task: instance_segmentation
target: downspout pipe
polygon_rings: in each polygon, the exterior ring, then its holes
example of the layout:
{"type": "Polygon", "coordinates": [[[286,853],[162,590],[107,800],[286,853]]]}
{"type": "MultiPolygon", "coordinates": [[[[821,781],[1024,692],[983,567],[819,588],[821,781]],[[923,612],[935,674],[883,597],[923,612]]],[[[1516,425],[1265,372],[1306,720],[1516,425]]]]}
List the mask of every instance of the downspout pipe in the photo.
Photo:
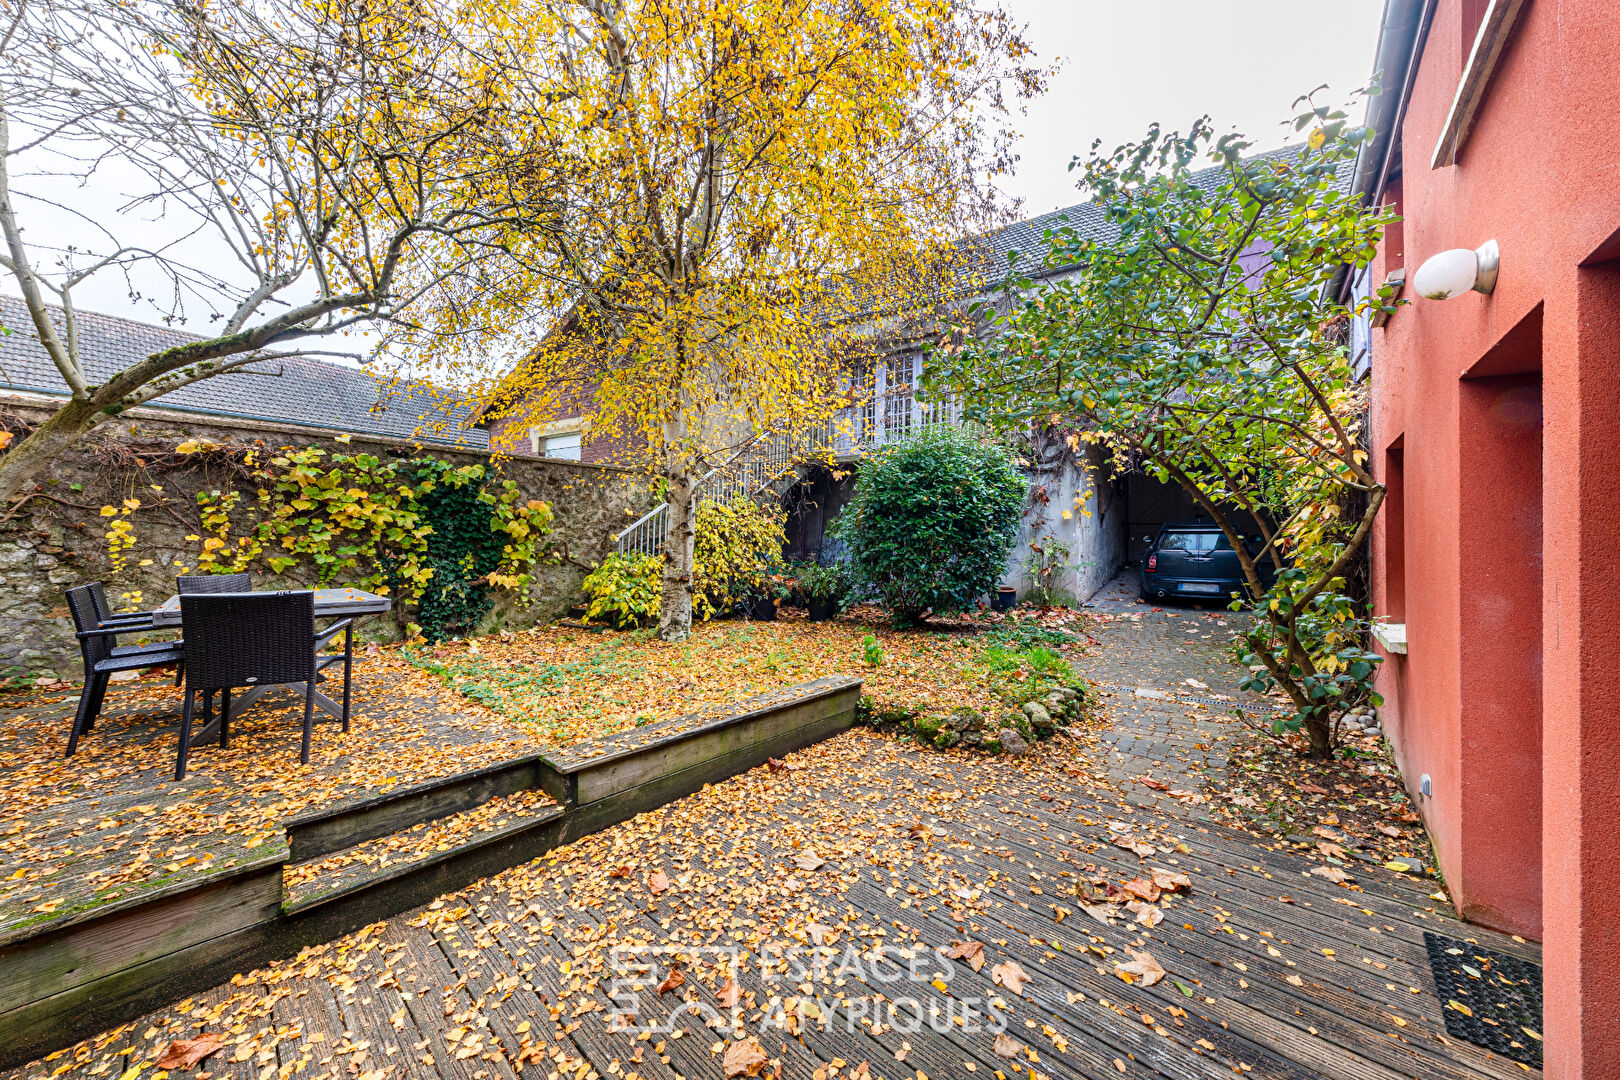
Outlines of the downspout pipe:
{"type": "MultiPolygon", "coordinates": [[[[1357,151],[1350,194],[1368,205],[1375,203],[1381,196],[1390,172],[1428,29],[1438,0],[1386,0],[1375,57],[1374,71],[1382,91],[1369,100],[1365,122],[1375,135],[1357,151]]],[[[1342,303],[1351,285],[1347,267],[1340,267],[1329,289],[1342,303]]]]}

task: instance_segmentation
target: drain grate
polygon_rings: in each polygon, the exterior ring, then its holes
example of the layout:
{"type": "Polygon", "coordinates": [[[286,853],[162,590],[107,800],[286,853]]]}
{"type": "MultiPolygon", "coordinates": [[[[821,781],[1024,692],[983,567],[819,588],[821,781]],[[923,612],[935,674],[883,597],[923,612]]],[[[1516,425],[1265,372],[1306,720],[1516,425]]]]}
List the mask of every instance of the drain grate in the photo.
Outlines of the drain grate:
{"type": "Polygon", "coordinates": [[[1425,942],[1448,1034],[1539,1069],[1542,1065],[1541,1029],[1542,1021],[1542,967],[1470,943],[1425,931],[1425,942]]]}
{"type": "MultiPolygon", "coordinates": [[[[1163,692],[1172,695],[1165,698],[1143,700],[1160,700],[1170,704],[1199,703],[1226,708],[1238,707],[1251,712],[1272,711],[1289,711],[1284,707],[1258,700],[1241,691],[1234,692],[1230,697],[1201,696],[1189,690],[1171,688],[1163,692]]],[[[1137,689],[1161,689],[1152,687],[1129,686],[1116,684],[1095,683],[1096,689],[1115,691],[1128,696],[1134,694],[1137,689]]]]}

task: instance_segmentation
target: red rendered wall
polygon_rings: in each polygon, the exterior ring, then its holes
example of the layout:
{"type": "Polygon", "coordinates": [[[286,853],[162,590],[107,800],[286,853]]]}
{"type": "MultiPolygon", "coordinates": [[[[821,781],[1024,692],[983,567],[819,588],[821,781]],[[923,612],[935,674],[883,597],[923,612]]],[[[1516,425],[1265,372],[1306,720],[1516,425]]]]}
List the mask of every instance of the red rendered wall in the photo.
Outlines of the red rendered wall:
{"type": "Polygon", "coordinates": [[[1542,759],[1542,406],[1540,372],[1460,380],[1459,437],[1459,640],[1460,684],[1458,869],[1452,884],[1456,905],[1466,918],[1539,938],[1541,929],[1542,759]]]}
{"type": "MultiPolygon", "coordinates": [[[[1527,5],[1455,166],[1428,168],[1466,57],[1465,0],[1440,0],[1415,80],[1401,136],[1404,266],[1410,272],[1438,251],[1498,240],[1502,269],[1495,293],[1412,303],[1373,336],[1372,461],[1388,477],[1392,459],[1401,465],[1406,656],[1391,658],[1380,673],[1387,727],[1414,796],[1421,775],[1431,776],[1434,796],[1418,799],[1453,896],[1466,913],[1500,928],[1544,938],[1546,1076],[1560,1080],[1620,1076],[1620,858],[1611,835],[1620,820],[1620,269],[1613,261],[1620,225],[1620,151],[1612,135],[1620,103],[1620,9],[1610,0],[1535,0],[1527,5]],[[1529,422],[1538,385],[1541,424],[1529,422]],[[1538,581],[1533,554],[1545,552],[1538,581]]],[[[1390,604],[1389,560],[1402,555],[1380,523],[1373,548],[1374,604],[1390,604]]]]}

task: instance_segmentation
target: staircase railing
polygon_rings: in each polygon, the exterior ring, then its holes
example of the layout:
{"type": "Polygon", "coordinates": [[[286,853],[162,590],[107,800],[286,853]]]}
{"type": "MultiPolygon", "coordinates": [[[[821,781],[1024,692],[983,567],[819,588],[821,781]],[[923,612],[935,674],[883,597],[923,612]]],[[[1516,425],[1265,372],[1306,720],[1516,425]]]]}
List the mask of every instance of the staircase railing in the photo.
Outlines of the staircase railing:
{"type": "MultiPolygon", "coordinates": [[[[729,502],[737,498],[757,498],[781,478],[794,473],[799,462],[817,454],[849,455],[902,438],[912,431],[932,424],[959,422],[960,408],[951,403],[927,404],[908,393],[880,403],[878,408],[858,406],[838,411],[831,419],[814,424],[796,438],[780,437],[768,440],[725,468],[711,470],[698,482],[697,501],[729,502]]],[[[625,554],[659,555],[668,528],[668,503],[653,508],[615,535],[618,552],[625,554]]]]}

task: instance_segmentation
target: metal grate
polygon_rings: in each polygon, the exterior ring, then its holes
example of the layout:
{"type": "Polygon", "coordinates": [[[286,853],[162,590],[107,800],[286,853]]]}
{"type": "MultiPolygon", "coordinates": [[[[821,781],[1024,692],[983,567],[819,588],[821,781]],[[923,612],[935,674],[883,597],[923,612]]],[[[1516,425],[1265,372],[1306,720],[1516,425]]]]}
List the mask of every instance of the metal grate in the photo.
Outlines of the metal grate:
{"type": "Polygon", "coordinates": [[[1425,932],[1425,943],[1448,1034],[1538,1069],[1542,1067],[1542,967],[1462,940],[1425,932]]]}

